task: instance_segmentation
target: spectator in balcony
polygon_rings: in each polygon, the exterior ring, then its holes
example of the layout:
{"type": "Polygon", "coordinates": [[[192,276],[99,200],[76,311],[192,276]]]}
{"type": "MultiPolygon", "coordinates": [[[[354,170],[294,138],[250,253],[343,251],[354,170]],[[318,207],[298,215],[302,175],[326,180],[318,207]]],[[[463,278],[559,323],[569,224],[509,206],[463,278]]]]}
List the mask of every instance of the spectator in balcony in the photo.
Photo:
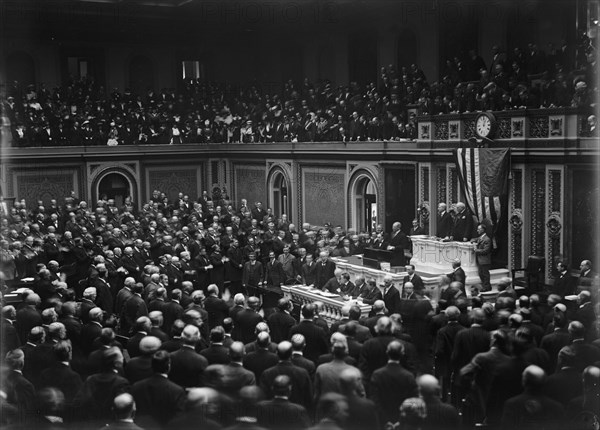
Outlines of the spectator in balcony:
{"type": "Polygon", "coordinates": [[[597,119],[595,115],[590,115],[587,119],[587,128],[588,129],[584,130],[583,135],[587,137],[596,137],[600,134],[598,134],[598,130],[597,119]]]}
{"type": "Polygon", "coordinates": [[[469,52],[469,57],[467,69],[467,80],[477,80],[480,75],[480,70],[483,69],[487,70],[484,60],[478,55],[476,51],[472,49],[469,52]]]}
{"type": "Polygon", "coordinates": [[[572,107],[585,108],[590,106],[590,97],[587,86],[586,82],[582,81],[578,81],[575,85],[575,92],[572,99],[571,104],[572,107]]]}

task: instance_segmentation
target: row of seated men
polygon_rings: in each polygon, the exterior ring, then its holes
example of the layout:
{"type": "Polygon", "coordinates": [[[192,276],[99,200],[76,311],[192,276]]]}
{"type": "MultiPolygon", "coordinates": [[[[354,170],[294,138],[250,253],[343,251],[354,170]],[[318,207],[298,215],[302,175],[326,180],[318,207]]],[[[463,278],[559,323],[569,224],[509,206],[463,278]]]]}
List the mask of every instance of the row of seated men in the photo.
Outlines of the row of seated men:
{"type": "MultiPolygon", "coordinates": [[[[432,428],[457,427],[459,410],[463,425],[518,426],[530,423],[559,428],[598,411],[598,385],[600,353],[595,314],[589,291],[580,292],[576,306],[553,294],[545,302],[535,295],[516,299],[509,284],[494,305],[452,294],[440,302],[439,312],[425,319],[432,341],[427,350],[433,360],[423,360],[418,338],[424,331],[403,321],[411,316],[405,313],[389,313],[383,300],[375,300],[371,314],[361,319],[360,308],[347,304],[342,310],[343,318],[330,326],[318,313],[319,304],[304,304],[300,322],[292,316],[293,305],[288,299],[280,299],[276,311],[265,317],[259,298],[237,294],[230,303],[220,297],[217,285],[209,286],[206,298],[201,290],[196,291],[183,313],[165,326],[168,302],[179,306],[180,290],[173,290],[171,300],[134,320],[130,337],[115,337],[123,322],[95,305],[94,289],[90,286],[81,302],[61,301],[43,304],[34,291],[24,291],[23,304],[3,306],[2,335],[6,370],[1,389],[5,392],[9,421],[15,425],[29,425],[58,417],[67,425],[96,427],[110,421],[124,398],[114,399],[123,393],[129,393],[137,411],[137,424],[144,428],[166,428],[181,422],[184,427],[198,417],[225,428],[249,421],[262,428],[279,428],[280,422],[293,425],[272,411],[272,402],[283,402],[296,413],[295,428],[332,424],[342,428],[383,428],[403,420],[400,411],[404,401],[420,394],[425,405],[422,417],[432,428]],[[56,397],[63,399],[52,412],[34,392],[52,386],[56,397]],[[197,386],[216,390],[218,407],[208,408],[209,401],[197,402],[197,386]],[[333,412],[324,407],[331,393],[339,394],[333,412]],[[24,327],[31,327],[22,341],[18,338],[24,327]],[[275,380],[285,374],[290,381],[275,380]]],[[[148,311],[141,284],[134,284],[122,306],[141,313],[148,311]]],[[[462,284],[446,285],[446,290],[461,290],[462,284]]]]}

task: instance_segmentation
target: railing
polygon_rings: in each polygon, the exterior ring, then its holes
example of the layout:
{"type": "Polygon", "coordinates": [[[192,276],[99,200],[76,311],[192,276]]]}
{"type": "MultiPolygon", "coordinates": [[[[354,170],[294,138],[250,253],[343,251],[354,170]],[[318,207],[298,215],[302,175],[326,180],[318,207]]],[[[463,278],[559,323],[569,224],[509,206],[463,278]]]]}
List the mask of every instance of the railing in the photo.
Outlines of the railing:
{"type": "MultiPolygon", "coordinates": [[[[587,116],[577,109],[571,108],[548,108],[546,109],[527,109],[489,112],[495,117],[495,134],[491,138],[496,141],[510,141],[536,139],[557,139],[576,138],[584,136],[587,116]]],[[[463,114],[422,115],[417,117],[418,127],[418,141],[424,142],[443,141],[458,141],[478,138],[476,131],[476,120],[481,112],[461,113],[463,114]]]]}

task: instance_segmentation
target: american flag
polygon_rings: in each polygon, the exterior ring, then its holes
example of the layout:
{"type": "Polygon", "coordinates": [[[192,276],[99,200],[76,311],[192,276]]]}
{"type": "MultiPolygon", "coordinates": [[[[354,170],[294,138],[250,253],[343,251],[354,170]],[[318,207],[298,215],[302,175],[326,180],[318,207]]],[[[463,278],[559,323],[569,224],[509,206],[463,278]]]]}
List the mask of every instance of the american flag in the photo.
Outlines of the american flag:
{"type": "Polygon", "coordinates": [[[458,168],[458,176],[463,193],[466,197],[466,203],[468,207],[480,223],[487,219],[493,225],[495,230],[501,217],[502,209],[502,201],[501,196],[506,196],[508,189],[508,177],[510,161],[509,149],[471,148],[458,148],[455,153],[455,161],[458,168]]]}

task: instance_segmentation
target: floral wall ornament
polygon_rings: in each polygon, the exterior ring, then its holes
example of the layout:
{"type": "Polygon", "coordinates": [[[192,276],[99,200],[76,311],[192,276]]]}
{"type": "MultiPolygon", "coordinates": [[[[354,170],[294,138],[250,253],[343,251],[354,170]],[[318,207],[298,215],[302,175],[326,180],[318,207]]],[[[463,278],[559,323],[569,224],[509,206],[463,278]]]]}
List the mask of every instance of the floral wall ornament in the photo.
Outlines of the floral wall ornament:
{"type": "Polygon", "coordinates": [[[549,217],[547,223],[546,221],[546,226],[548,230],[548,233],[551,238],[555,238],[559,237],[562,227],[562,221],[559,212],[553,212],[549,217]]]}
{"type": "Polygon", "coordinates": [[[515,209],[511,215],[509,219],[513,232],[518,233],[516,232],[521,232],[523,224],[523,217],[522,210],[520,209],[515,209]]]}

